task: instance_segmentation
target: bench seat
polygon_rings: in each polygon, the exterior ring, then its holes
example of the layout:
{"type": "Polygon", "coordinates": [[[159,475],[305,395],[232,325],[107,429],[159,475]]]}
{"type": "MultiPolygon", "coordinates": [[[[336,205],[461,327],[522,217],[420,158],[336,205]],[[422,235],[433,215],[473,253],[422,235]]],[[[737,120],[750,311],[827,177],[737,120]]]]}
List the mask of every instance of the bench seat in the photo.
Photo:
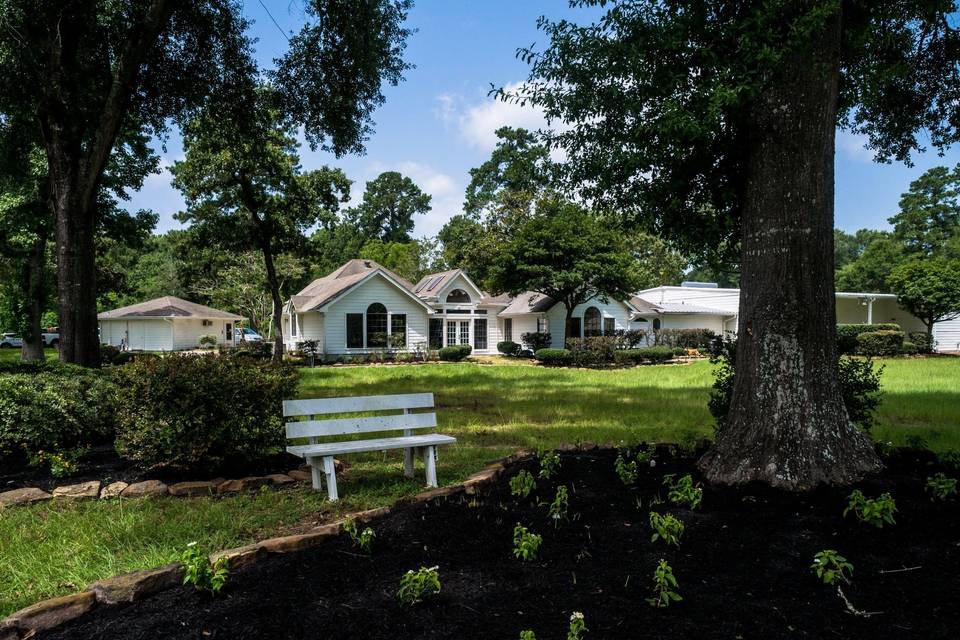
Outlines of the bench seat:
{"type": "Polygon", "coordinates": [[[393,449],[415,448],[456,443],[455,437],[439,434],[427,434],[425,435],[407,436],[358,440],[354,441],[288,446],[287,451],[292,454],[306,458],[327,456],[350,453],[366,452],[393,449]]]}

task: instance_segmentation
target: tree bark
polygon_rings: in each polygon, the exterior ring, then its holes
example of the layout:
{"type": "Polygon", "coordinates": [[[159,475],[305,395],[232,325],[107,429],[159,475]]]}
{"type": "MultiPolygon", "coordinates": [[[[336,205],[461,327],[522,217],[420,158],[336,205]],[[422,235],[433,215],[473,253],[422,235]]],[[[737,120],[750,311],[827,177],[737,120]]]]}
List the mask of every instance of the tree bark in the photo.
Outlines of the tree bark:
{"type": "Polygon", "coordinates": [[[23,341],[21,349],[21,359],[25,361],[43,361],[45,357],[41,322],[45,299],[44,262],[46,243],[46,238],[38,237],[33,246],[23,268],[23,294],[25,298],[25,308],[27,319],[27,329],[23,334],[23,341]]]}
{"type": "Polygon", "coordinates": [[[274,330],[274,340],[273,361],[282,361],[284,350],[282,327],[282,316],[283,304],[280,287],[275,268],[271,244],[268,239],[262,245],[268,285],[271,293],[274,330]]]}
{"type": "MultiPolygon", "coordinates": [[[[836,380],[835,299],[833,273],[834,167],[841,19],[838,11],[811,40],[809,50],[789,56],[754,103],[742,227],[742,276],[735,383],[728,420],[699,464],[709,481],[732,484],[758,480],[788,490],[806,490],[820,483],[847,484],[881,467],[870,438],[851,424],[836,380]]],[[[817,2],[798,2],[806,10],[817,2]]]]}

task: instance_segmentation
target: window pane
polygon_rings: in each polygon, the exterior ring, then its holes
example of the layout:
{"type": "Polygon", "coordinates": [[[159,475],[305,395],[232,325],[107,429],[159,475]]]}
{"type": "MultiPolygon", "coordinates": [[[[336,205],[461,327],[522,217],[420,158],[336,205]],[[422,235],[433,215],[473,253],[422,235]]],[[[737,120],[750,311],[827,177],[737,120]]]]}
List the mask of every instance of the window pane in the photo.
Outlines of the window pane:
{"type": "Polygon", "coordinates": [[[363,314],[346,314],[347,344],[347,348],[363,348],[363,314]]]}
{"type": "Polygon", "coordinates": [[[512,318],[505,318],[504,321],[504,335],[503,337],[504,341],[513,341],[512,332],[512,318]]]}
{"type": "Polygon", "coordinates": [[[566,339],[583,337],[581,335],[581,319],[575,317],[570,319],[568,323],[565,338],[566,339]]]}
{"type": "Polygon", "coordinates": [[[584,337],[591,337],[601,335],[601,312],[595,307],[591,307],[586,310],[584,316],[583,333],[584,337]]]}
{"type": "Polygon", "coordinates": [[[613,335],[616,329],[615,318],[609,317],[604,319],[604,335],[613,335]]]}
{"type": "Polygon", "coordinates": [[[429,328],[429,347],[432,349],[440,349],[443,345],[443,320],[431,318],[429,328]]]}
{"type": "Polygon", "coordinates": [[[446,299],[446,303],[469,303],[471,300],[468,294],[464,291],[460,289],[455,289],[449,293],[446,299]]]}
{"type": "Polygon", "coordinates": [[[386,308],[381,303],[374,303],[369,306],[367,310],[367,315],[366,342],[368,348],[381,348],[387,346],[387,315],[386,308]]]}
{"type": "Polygon", "coordinates": [[[469,321],[462,321],[459,323],[460,327],[460,344],[469,344],[469,321]]]}
{"type": "Polygon", "coordinates": [[[447,325],[447,346],[457,345],[457,322],[449,322],[447,325]]]}
{"type": "Polygon", "coordinates": [[[487,349],[487,319],[474,319],[474,347],[477,349],[487,349]]]}
{"type": "Polygon", "coordinates": [[[391,348],[406,348],[406,318],[405,314],[393,314],[390,321],[391,323],[391,348]]]}
{"type": "Polygon", "coordinates": [[[537,322],[537,332],[544,333],[548,331],[547,324],[547,319],[544,317],[538,317],[537,322]]]}

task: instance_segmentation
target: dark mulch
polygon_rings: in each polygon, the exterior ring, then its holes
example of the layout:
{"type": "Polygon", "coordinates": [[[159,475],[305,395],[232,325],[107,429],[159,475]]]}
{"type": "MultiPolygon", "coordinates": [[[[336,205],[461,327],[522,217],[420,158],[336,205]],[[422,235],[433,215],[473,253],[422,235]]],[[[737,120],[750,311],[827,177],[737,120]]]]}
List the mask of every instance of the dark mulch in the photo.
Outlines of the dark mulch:
{"type": "Polygon", "coordinates": [[[373,557],[362,557],[343,536],[313,550],[275,557],[232,575],[222,595],[213,599],[183,586],[130,606],[99,608],[45,638],[74,639],[105,638],[348,638],[379,639],[450,638],[516,639],[522,629],[533,629],[541,640],[564,638],[570,613],[582,610],[590,630],[585,638],[897,638],[955,638],[960,615],[960,503],[934,504],[923,492],[924,478],[937,468],[930,456],[898,453],[884,474],[859,485],[869,497],[889,490],[898,501],[897,525],[878,529],[841,516],[849,490],[822,489],[807,495],[788,494],[757,486],[737,489],[706,487],[701,510],[669,509],[687,525],[678,551],[650,541],[647,509],[664,473],[693,472],[692,460],[671,460],[663,452],[655,469],[646,469],[635,487],[626,490],[613,472],[613,451],[595,451],[563,455],[562,471],[553,483],[540,482],[539,497],[551,500],[558,482],[571,487],[571,520],[555,528],[542,506],[511,498],[506,480],[520,467],[535,468],[532,461],[521,462],[480,498],[440,499],[428,504],[403,506],[373,524],[378,534],[373,557]],[[834,588],[820,584],[809,568],[816,551],[835,548],[855,565],[852,585],[843,587],[854,607],[879,614],[866,618],[849,614],[834,588]],[[412,608],[401,606],[395,596],[401,574],[421,566],[438,565],[444,589],[440,595],[412,608]],[[684,601],[663,610],[648,606],[653,570],[662,557],[673,566],[684,601]],[[540,561],[524,563],[512,557],[512,528],[519,521],[545,537],[540,561]],[[912,567],[921,568],[895,573],[880,572],[912,567]]]}
{"type": "Polygon", "coordinates": [[[130,483],[148,479],[155,479],[170,483],[191,480],[207,480],[215,478],[238,478],[275,473],[284,473],[303,464],[302,458],[281,452],[257,462],[225,465],[190,471],[174,468],[148,468],[123,458],[118,455],[112,444],[92,446],[78,462],[76,471],[68,476],[57,478],[52,476],[46,466],[31,466],[24,460],[0,460],[0,492],[25,487],[36,487],[49,491],[55,487],[93,480],[99,480],[106,484],[117,481],[124,481],[130,483]]]}

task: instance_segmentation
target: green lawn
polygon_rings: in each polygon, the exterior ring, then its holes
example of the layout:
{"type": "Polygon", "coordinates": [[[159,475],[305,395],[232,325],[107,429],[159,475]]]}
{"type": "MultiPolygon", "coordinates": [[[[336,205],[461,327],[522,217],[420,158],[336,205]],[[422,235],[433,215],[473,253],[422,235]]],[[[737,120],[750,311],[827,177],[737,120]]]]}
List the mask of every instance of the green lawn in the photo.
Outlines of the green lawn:
{"type": "MultiPolygon", "coordinates": [[[[521,365],[436,364],[416,366],[333,367],[304,370],[300,396],[313,397],[433,391],[436,397],[441,431],[457,436],[458,445],[441,449],[438,473],[441,484],[456,482],[483,466],[485,462],[524,447],[548,447],[577,440],[599,442],[665,440],[689,442],[711,434],[712,422],[705,405],[711,380],[711,366],[705,362],[676,366],[654,366],[612,371],[555,370],[521,365]]],[[[9,509],[0,514],[0,616],[41,598],[75,590],[100,577],[174,561],[186,543],[197,540],[208,550],[235,546],[281,533],[346,512],[387,504],[421,489],[419,482],[402,478],[400,452],[348,457],[351,467],[340,481],[341,500],[334,509],[321,495],[304,488],[222,498],[164,499],[55,504],[9,509]]],[[[960,448],[960,357],[884,361],[884,399],[873,434],[881,440],[904,444],[910,436],[920,437],[936,450],[960,448]]]]}

